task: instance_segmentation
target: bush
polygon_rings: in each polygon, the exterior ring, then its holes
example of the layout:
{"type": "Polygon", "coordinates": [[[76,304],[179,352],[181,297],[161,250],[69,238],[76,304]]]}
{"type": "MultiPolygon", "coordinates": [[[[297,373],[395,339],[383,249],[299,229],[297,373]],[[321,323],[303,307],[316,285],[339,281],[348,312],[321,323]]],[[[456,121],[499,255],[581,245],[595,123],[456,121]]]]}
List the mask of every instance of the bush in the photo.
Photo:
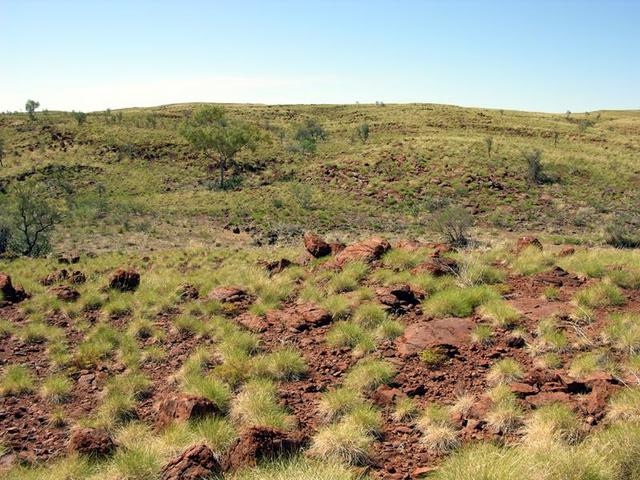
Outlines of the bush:
{"type": "Polygon", "coordinates": [[[298,144],[301,151],[308,153],[314,153],[316,150],[318,142],[327,139],[327,134],[323,127],[314,119],[308,119],[304,124],[297,127],[294,137],[298,144]]]}
{"type": "Polygon", "coordinates": [[[542,150],[536,149],[531,151],[525,152],[523,155],[527,165],[527,177],[528,181],[532,184],[540,184],[544,183],[547,179],[543,171],[543,166],[541,162],[542,154],[542,150]]]}
{"type": "Polygon", "coordinates": [[[606,228],[606,236],[605,240],[607,244],[619,248],[640,248],[640,230],[638,227],[638,221],[627,216],[623,215],[618,215],[612,220],[606,228]]]}
{"type": "Polygon", "coordinates": [[[473,224],[473,218],[464,208],[457,206],[451,206],[438,211],[433,217],[433,227],[436,232],[444,236],[449,243],[455,246],[466,246],[468,243],[468,231],[473,224]]]}

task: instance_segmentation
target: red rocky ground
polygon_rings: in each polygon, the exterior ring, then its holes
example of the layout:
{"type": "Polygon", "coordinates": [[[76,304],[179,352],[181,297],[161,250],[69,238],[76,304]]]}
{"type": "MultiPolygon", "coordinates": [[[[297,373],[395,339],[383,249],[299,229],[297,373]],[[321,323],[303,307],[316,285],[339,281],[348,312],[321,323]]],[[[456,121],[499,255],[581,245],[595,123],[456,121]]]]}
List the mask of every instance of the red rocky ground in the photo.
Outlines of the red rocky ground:
{"type": "MultiPolygon", "coordinates": [[[[420,434],[412,424],[393,421],[390,416],[394,400],[403,396],[415,397],[421,407],[430,402],[449,405],[462,393],[476,395],[477,403],[467,416],[456,419],[465,440],[479,439],[506,440],[511,438],[489,428],[482,418],[488,402],[482,397],[489,387],[485,374],[496,360],[508,357],[517,359],[527,370],[525,378],[512,386],[525,410],[552,401],[562,401],[574,406],[589,425],[596,425],[601,420],[606,400],[619,386],[617,380],[603,374],[580,382],[570,378],[565,371],[544,371],[536,368],[522,342],[516,340],[506,331],[499,331],[492,345],[470,343],[470,330],[480,321],[480,317],[434,319],[423,314],[416,298],[406,297],[407,288],[396,306],[387,291],[379,291],[380,298],[406,326],[405,334],[397,340],[383,342],[374,355],[389,361],[397,368],[397,374],[391,384],[371,393],[368,398],[383,409],[384,426],[376,441],[367,470],[375,478],[400,479],[416,478],[437,463],[438,457],[420,445],[420,434]],[[444,346],[448,359],[440,367],[428,367],[416,354],[430,346],[444,346]]],[[[357,360],[349,349],[328,347],[325,338],[332,325],[330,316],[313,306],[290,303],[262,318],[246,313],[234,314],[240,324],[259,334],[264,352],[292,345],[303,353],[309,368],[304,379],[281,383],[280,400],[297,418],[300,431],[311,434],[324,424],[315,407],[324,391],[340,384],[345,373],[357,360]]],[[[0,396],[0,441],[25,461],[47,459],[65,453],[73,424],[94,411],[107,378],[124,370],[124,366],[112,359],[94,367],[73,372],[74,389],[70,401],[60,406],[52,405],[34,393],[0,396]],[[65,425],[55,425],[50,422],[51,413],[60,407],[64,410],[65,425]]],[[[524,314],[523,325],[531,333],[539,320],[555,313],[562,315],[570,310],[569,300],[586,282],[558,269],[530,277],[510,276],[506,282],[510,289],[505,298],[524,314]],[[559,300],[547,301],[541,293],[551,284],[560,290],[559,300]]],[[[154,382],[149,395],[138,404],[137,413],[140,418],[155,424],[159,421],[157,403],[181,392],[172,377],[197,345],[214,341],[179,332],[169,326],[178,310],[158,316],[155,325],[166,333],[159,345],[167,351],[166,360],[143,364],[143,372],[154,382]]],[[[0,365],[19,363],[29,365],[41,381],[51,371],[45,344],[28,344],[10,334],[0,342],[0,365]]],[[[72,321],[59,313],[46,320],[64,329],[71,350],[81,338],[72,321]]],[[[373,260],[389,246],[364,245],[344,250],[339,259],[355,256],[373,260]]],[[[18,305],[10,303],[0,309],[0,317],[19,327],[26,320],[18,305]]],[[[193,469],[192,458],[204,457],[212,462],[205,446],[196,452],[174,460],[173,468],[193,469]]],[[[627,298],[626,310],[640,311],[640,292],[624,291],[627,298]]],[[[330,252],[317,238],[307,238],[314,252],[330,252]]],[[[598,320],[585,328],[585,334],[594,335],[602,325],[598,320]]],[[[97,313],[87,312],[87,319],[94,323],[97,313]]],[[[122,326],[127,318],[119,318],[113,322],[122,326]]],[[[234,289],[233,296],[248,300],[234,289]]],[[[154,340],[142,339],[139,343],[143,346],[154,340]]],[[[230,294],[219,289],[214,295],[230,294]]],[[[597,312],[597,320],[607,316],[597,312]]]]}

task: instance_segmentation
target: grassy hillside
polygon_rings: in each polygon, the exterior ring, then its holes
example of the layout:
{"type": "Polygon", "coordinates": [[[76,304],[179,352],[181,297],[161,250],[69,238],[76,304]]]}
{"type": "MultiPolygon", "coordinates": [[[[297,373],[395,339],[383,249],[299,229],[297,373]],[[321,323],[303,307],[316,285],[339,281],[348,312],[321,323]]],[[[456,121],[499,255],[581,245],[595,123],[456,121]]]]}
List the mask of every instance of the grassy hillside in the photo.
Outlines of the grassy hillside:
{"type": "Polygon", "coordinates": [[[69,113],[37,112],[35,122],[20,114],[0,115],[0,134],[5,140],[6,158],[0,172],[0,183],[6,187],[29,176],[45,182],[66,212],[65,222],[59,226],[54,243],[58,249],[105,250],[116,248],[144,248],[178,245],[202,245],[226,241],[221,226],[236,225],[258,239],[276,233],[280,240],[305,229],[359,234],[370,231],[418,235],[430,232],[430,213],[447,203],[461,204],[474,214],[480,227],[503,230],[536,231],[598,242],[603,228],[615,212],[635,211],[640,203],[640,111],[606,111],[587,114],[556,115],[420,104],[416,105],[283,106],[227,105],[227,112],[261,128],[269,138],[253,153],[240,154],[246,166],[237,171],[230,190],[218,191],[216,166],[193,150],[179,134],[180,126],[195,105],[176,105],[90,114],[82,126],[69,113]],[[294,129],[307,119],[316,119],[329,134],[313,154],[300,153],[293,136],[294,129]],[[532,187],[527,181],[523,153],[540,148],[548,183],[532,187]],[[355,128],[365,121],[370,127],[370,139],[365,143],[355,139],[355,128]],[[489,157],[486,141],[490,136],[493,146],[489,157]]]}

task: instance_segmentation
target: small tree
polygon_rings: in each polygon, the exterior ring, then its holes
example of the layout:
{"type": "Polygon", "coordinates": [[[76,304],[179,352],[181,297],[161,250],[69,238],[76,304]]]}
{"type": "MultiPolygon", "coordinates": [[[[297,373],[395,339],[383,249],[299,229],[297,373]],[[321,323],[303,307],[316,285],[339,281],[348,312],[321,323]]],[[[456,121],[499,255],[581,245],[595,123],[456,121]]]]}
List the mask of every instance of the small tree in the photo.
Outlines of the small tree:
{"type": "Polygon", "coordinates": [[[542,155],[542,151],[538,149],[534,149],[523,154],[525,160],[527,165],[527,178],[531,184],[541,184],[546,181],[546,177],[543,172],[543,167],[541,161],[542,155]]]}
{"type": "Polygon", "coordinates": [[[297,127],[294,137],[297,142],[299,143],[300,147],[303,151],[312,153],[315,152],[318,142],[327,138],[327,134],[323,127],[314,119],[308,119],[304,124],[297,127]]]}
{"type": "Polygon", "coordinates": [[[2,138],[0,138],[0,167],[4,166],[3,165],[3,160],[6,154],[5,150],[5,146],[4,139],[2,138]]]}
{"type": "Polygon", "coordinates": [[[49,252],[49,238],[51,231],[61,218],[60,211],[46,198],[46,189],[33,181],[28,180],[23,182],[19,182],[7,196],[2,199],[2,210],[5,224],[9,232],[9,249],[26,256],[39,256],[49,252]]]}
{"type": "Polygon", "coordinates": [[[491,155],[493,146],[493,139],[491,136],[487,136],[485,139],[485,143],[487,150],[488,158],[491,159],[491,155]]]}
{"type": "Polygon", "coordinates": [[[36,109],[40,107],[40,103],[36,101],[30,99],[26,101],[25,108],[25,109],[31,121],[35,119],[35,115],[34,114],[36,109]]]}
{"type": "Polygon", "coordinates": [[[358,137],[362,142],[362,143],[366,143],[369,137],[370,129],[369,125],[366,122],[359,125],[356,130],[356,134],[358,137]]]}
{"type": "Polygon", "coordinates": [[[182,135],[197,149],[208,155],[215,153],[218,155],[220,174],[219,186],[223,190],[225,183],[225,173],[228,166],[234,164],[237,153],[246,148],[254,151],[262,136],[256,129],[245,123],[238,120],[229,119],[222,107],[214,106],[204,106],[197,110],[189,120],[187,120],[182,130],[182,135]]]}
{"type": "Polygon", "coordinates": [[[461,206],[449,206],[435,213],[433,217],[433,227],[436,232],[444,236],[448,243],[455,246],[465,246],[469,243],[468,232],[473,224],[473,218],[471,214],[461,206]]]}
{"type": "Polygon", "coordinates": [[[79,126],[83,125],[86,121],[87,119],[87,114],[83,112],[77,112],[73,111],[72,114],[74,118],[79,126]]]}

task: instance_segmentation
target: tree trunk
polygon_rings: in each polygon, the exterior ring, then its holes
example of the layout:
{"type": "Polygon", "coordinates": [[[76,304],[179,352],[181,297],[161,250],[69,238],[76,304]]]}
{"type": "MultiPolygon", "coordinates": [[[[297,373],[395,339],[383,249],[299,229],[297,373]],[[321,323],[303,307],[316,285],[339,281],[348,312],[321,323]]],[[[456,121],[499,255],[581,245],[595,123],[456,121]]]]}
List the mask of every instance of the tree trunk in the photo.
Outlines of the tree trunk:
{"type": "Polygon", "coordinates": [[[221,155],[220,160],[220,190],[224,189],[224,184],[225,166],[225,159],[221,155]]]}

